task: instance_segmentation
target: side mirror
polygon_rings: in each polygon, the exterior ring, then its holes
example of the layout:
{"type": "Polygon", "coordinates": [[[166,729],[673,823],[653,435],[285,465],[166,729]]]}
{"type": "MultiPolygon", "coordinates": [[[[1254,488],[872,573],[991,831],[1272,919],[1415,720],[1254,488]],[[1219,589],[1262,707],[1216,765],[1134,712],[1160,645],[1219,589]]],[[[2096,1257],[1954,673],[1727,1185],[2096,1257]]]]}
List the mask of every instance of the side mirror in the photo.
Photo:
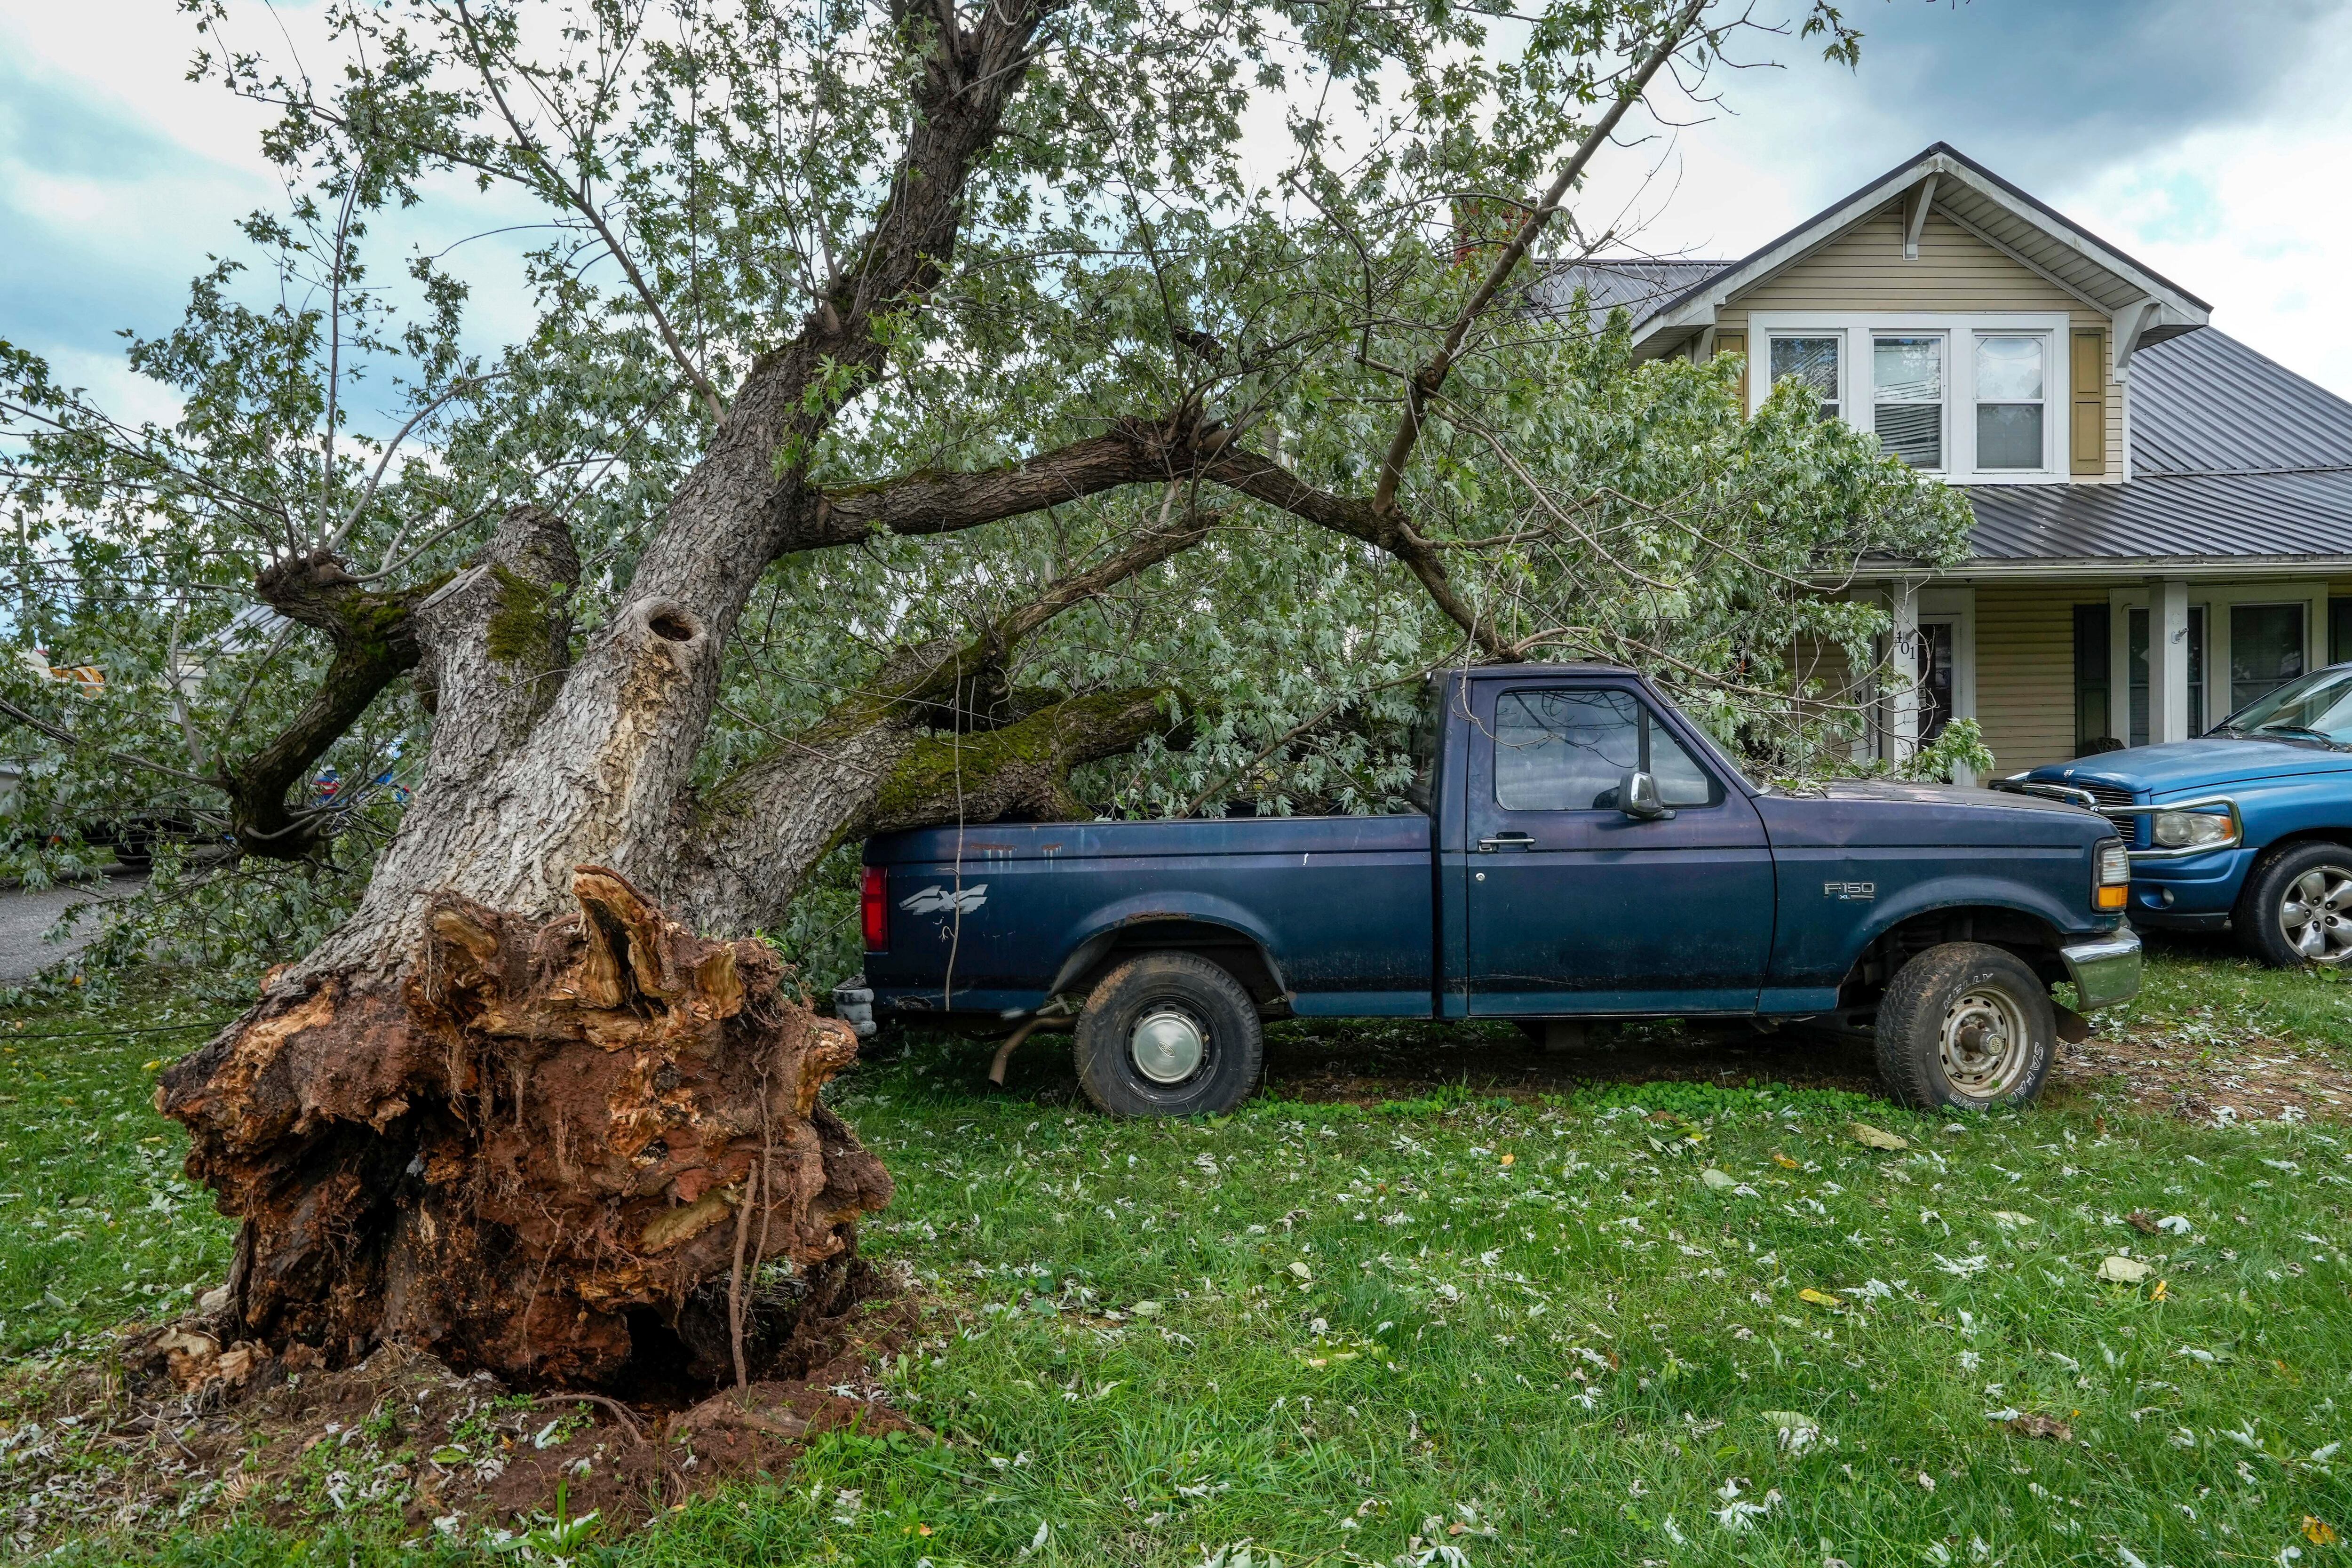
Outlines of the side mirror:
{"type": "Polygon", "coordinates": [[[1669,818],[1675,814],[1664,805],[1654,776],[1648,772],[1630,770],[1622,773],[1617,795],[1620,808],[1626,816],[1638,820],[1657,820],[1669,818]]]}

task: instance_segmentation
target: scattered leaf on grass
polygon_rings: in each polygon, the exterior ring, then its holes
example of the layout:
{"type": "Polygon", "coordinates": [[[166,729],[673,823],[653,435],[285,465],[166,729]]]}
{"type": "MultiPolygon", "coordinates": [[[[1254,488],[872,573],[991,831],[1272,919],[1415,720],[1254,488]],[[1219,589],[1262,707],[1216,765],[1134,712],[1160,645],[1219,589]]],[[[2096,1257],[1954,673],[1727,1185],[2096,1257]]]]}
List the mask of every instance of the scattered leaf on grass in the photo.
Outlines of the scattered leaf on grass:
{"type": "Polygon", "coordinates": [[[1776,1152],[1772,1157],[1775,1163],[1784,1168],[1792,1170],[1801,1169],[1800,1162],[1781,1152],[1776,1152]]]}
{"type": "Polygon", "coordinates": [[[1135,1302],[1130,1310],[1133,1315],[1144,1318],[1157,1317],[1163,1310],[1162,1304],[1157,1300],[1148,1300],[1135,1302]]]}
{"type": "Polygon", "coordinates": [[[2144,1282],[2153,1271],[2152,1265],[2141,1260],[2117,1256],[2109,1256],[2103,1259],[2098,1270],[2098,1278],[2108,1281],[2136,1285],[2144,1282]]]}
{"type": "Polygon", "coordinates": [[[2073,1441],[2072,1429],[2067,1423],[2053,1416],[2037,1413],[2024,1413],[2005,1423],[2008,1429],[2019,1436],[2029,1438],[2049,1438],[2062,1443],[2073,1441]]]}
{"type": "Polygon", "coordinates": [[[1718,1168],[1707,1167],[1701,1171],[1701,1179],[1706,1185],[1714,1190],[1727,1190],[1737,1185],[1735,1178],[1718,1168]]]}
{"type": "Polygon", "coordinates": [[[1293,1261],[1287,1265],[1287,1271],[1295,1277],[1302,1280],[1309,1280],[1312,1277],[1310,1268],[1304,1262],[1293,1261]]]}
{"type": "Polygon", "coordinates": [[[2126,1218],[2126,1222],[2135,1229],[2147,1235],[2159,1234],[2159,1226],[2155,1218],[2143,1209],[2134,1209],[2126,1218]]]}
{"type": "Polygon", "coordinates": [[[2336,1543],[2338,1539],[2337,1532],[2327,1523],[2313,1515],[2305,1515],[2302,1521],[2301,1529],[2305,1538],[2315,1545],[2327,1545],[2336,1543]]]}
{"type": "Polygon", "coordinates": [[[1883,1151],[1898,1152],[1907,1150],[1910,1146],[1907,1141],[1897,1135],[1857,1121],[1850,1124],[1850,1132],[1854,1141],[1867,1147],[1883,1151]]]}
{"type": "Polygon", "coordinates": [[[1803,1288],[1798,1293],[1799,1299],[1811,1304],[1832,1308],[1843,1306],[1842,1300],[1837,1297],[1812,1288],[1803,1288]]]}

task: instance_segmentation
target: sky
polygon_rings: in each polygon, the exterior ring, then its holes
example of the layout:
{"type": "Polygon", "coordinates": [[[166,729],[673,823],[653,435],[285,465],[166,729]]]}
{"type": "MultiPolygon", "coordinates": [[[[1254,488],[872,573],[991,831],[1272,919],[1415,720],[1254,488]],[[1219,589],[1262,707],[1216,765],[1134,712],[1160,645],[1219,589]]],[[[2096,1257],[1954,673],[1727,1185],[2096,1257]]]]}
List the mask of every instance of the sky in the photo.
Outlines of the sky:
{"type": "MultiPolygon", "coordinates": [[[[1865,33],[1859,69],[1830,65],[1795,38],[1752,37],[1734,57],[1783,60],[1782,68],[1716,72],[1706,88],[1718,101],[1668,103],[1662,118],[1597,163],[1583,199],[1588,217],[1635,213],[1644,251],[1697,256],[1741,256],[1934,142],[1948,142],[2212,305],[2214,324],[2342,395],[2352,397],[2352,311],[2328,307],[2336,258],[2352,257],[2352,205],[2340,199],[2352,159],[2352,99],[2337,90],[2352,64],[2352,0],[1840,0],[1844,16],[1865,33]]],[[[0,336],[48,357],[58,374],[132,418],[171,410],[122,369],[121,330],[167,330],[208,256],[236,251],[236,217],[278,196],[256,145],[264,113],[184,75],[197,39],[172,0],[0,0],[0,336]]],[[[487,346],[523,329],[525,303],[511,285],[513,241],[482,241],[470,258],[478,279],[475,328],[487,346]]],[[[247,45],[301,47],[316,5],[237,0],[233,12],[247,45]]],[[[448,216],[402,238],[436,250],[487,225],[479,209],[448,216]]]]}

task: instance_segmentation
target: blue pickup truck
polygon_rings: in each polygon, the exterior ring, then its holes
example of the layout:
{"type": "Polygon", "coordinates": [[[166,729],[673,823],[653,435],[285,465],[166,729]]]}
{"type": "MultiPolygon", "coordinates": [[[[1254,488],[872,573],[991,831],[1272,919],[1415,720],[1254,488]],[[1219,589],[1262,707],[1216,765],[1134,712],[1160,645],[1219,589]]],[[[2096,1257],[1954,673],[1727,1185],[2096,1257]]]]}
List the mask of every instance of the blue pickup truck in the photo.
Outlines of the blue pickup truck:
{"type": "Polygon", "coordinates": [[[1606,666],[1497,666],[1433,676],[1415,737],[1414,815],[1383,816],[1022,824],[937,827],[877,837],[865,850],[865,985],[882,1016],[1004,1026],[1073,1024],[1080,1084],[1097,1108],[1118,1114],[1196,1114],[1232,1109],[1256,1085],[1263,1021],[1288,1016],[1512,1020],[1559,1037],[1601,1019],[1699,1016],[1874,1031],[1882,1077],[1895,1096],[1919,1107],[1981,1107],[2032,1099],[2047,1073],[2057,1036],[2083,1026],[2049,991],[2070,980],[2081,1012],[2130,997],[2139,985],[2139,944],[2121,918],[2129,870],[2122,837],[2106,819],[2061,801],[1930,785],[1848,781],[1799,795],[1756,785],[1640,674],[1606,666]]]}
{"type": "Polygon", "coordinates": [[[2352,959],[2352,663],[2318,670],[2273,690],[2194,740],[2113,752],[1997,780],[1997,786],[2063,800],[2109,816],[2126,833],[2132,866],[2129,918],[2142,927],[2231,931],[2250,955],[2276,966],[2341,967],[2352,959]]]}

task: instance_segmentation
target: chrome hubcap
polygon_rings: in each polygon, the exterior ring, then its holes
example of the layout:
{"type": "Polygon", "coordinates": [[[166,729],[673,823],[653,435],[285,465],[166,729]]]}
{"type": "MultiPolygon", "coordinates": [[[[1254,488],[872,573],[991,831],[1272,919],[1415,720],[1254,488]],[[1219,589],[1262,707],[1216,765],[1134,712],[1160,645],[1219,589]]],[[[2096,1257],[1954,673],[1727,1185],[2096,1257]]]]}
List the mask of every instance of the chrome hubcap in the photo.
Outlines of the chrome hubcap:
{"type": "Polygon", "coordinates": [[[2280,924],[2288,942],[2304,958],[2315,963],[2335,965],[2352,956],[2352,869],[2324,864],[2303,874],[2288,886],[2280,910],[2280,924]]]}
{"type": "Polygon", "coordinates": [[[2025,1070],[2030,1036],[2022,1008],[2012,997],[1990,988],[1963,994],[1947,1011],[1940,1033],[1941,1065],[1953,1089],[1975,1099],[1997,1099],[2013,1089],[2025,1070]]]}
{"type": "Polygon", "coordinates": [[[1130,1038],[1130,1056],[1139,1073],[1160,1086],[1179,1084],[1198,1071],[1205,1054],[1205,1034],[1200,1023],[1186,1012],[1163,1007],[1147,1014],[1135,1026],[1130,1038]]]}

